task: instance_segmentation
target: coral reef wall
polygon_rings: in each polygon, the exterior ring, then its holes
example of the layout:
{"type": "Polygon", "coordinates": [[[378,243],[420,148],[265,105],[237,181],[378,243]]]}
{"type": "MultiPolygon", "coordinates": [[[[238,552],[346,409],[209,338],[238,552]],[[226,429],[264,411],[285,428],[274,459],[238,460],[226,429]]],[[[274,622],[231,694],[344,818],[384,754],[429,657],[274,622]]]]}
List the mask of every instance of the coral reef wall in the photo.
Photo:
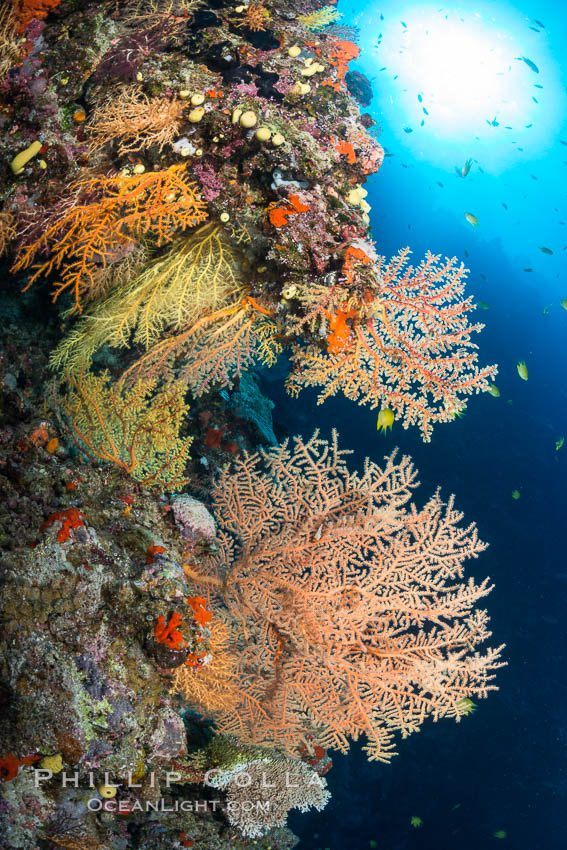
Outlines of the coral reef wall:
{"type": "Polygon", "coordinates": [[[356,29],[342,24],[338,8],[311,0],[256,0],[236,6],[223,0],[9,0],[0,11],[0,252],[3,256],[0,443],[2,614],[0,777],[3,791],[1,848],[16,848],[292,848],[297,841],[285,825],[288,810],[323,809],[332,751],[366,735],[368,757],[388,761],[394,750],[394,734],[415,732],[427,717],[460,719],[491,689],[500,649],[476,649],[489,636],[486,612],[474,608],[491,586],[463,580],[463,562],[484,550],[473,526],[461,527],[461,514],[434,495],[420,512],[410,502],[416,475],[408,457],[350,472],[336,438],[279,442],[259,372],[276,364],[291,396],[317,386],[320,402],[337,393],[378,410],[379,427],[417,427],[428,442],[434,426],[462,414],[469,396],[487,390],[497,367],[479,367],[465,269],[456,259],[428,255],[414,267],[406,249],[387,261],[371,239],[366,182],[384,160],[374,121],[358,107],[371,97],[367,80],[348,67],[357,56],[356,29]]]}

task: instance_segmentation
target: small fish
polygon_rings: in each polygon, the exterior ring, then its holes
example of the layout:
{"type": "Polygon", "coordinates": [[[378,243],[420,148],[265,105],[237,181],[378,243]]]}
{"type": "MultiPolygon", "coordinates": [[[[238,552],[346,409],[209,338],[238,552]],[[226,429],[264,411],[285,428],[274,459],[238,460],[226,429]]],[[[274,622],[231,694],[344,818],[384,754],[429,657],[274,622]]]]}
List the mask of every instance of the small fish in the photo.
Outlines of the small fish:
{"type": "Polygon", "coordinates": [[[523,57],[515,57],[519,60],[522,61],[534,72],[539,74],[539,69],[537,65],[531,60],[526,57],[521,56],[523,57]]]}
{"type": "Polygon", "coordinates": [[[544,29],[545,29],[545,27],[543,23],[536,19],[534,19],[534,22],[540,27],[544,29]]]}
{"type": "Polygon", "coordinates": [[[525,128],[528,129],[532,127],[533,125],[533,123],[529,123],[531,124],[525,125],[525,128]]]}
{"type": "Polygon", "coordinates": [[[480,276],[480,278],[484,281],[488,280],[487,279],[486,275],[485,275],[481,273],[480,276]]]}
{"type": "Polygon", "coordinates": [[[539,250],[543,253],[547,255],[551,255],[553,254],[553,250],[545,246],[539,246],[539,250]]]}
{"type": "Polygon", "coordinates": [[[420,817],[416,816],[412,816],[410,819],[410,824],[415,828],[419,828],[423,825],[423,821],[420,817]]]}
{"type": "Polygon", "coordinates": [[[464,255],[465,257],[469,257],[469,253],[467,249],[464,249],[464,255]]]}
{"type": "MultiPolygon", "coordinates": [[[[493,833],[493,837],[499,839],[503,839],[507,838],[507,834],[506,830],[502,829],[498,830],[493,833]]],[[[519,498],[519,493],[518,496],[519,498]]]]}
{"type": "Polygon", "coordinates": [[[533,180],[537,181],[538,179],[538,177],[534,175],[530,175],[533,180]]]}
{"type": "Polygon", "coordinates": [[[507,212],[508,208],[508,205],[504,202],[502,202],[503,209],[504,208],[507,212]]]}
{"type": "Polygon", "coordinates": [[[496,127],[499,126],[499,122],[496,120],[496,116],[492,121],[488,121],[488,119],[486,122],[488,125],[496,127]]]}
{"type": "Polygon", "coordinates": [[[437,185],[441,187],[442,188],[444,188],[444,184],[442,182],[438,181],[437,180],[437,185]]]}
{"type": "Polygon", "coordinates": [[[392,428],[395,419],[393,411],[388,407],[381,409],[378,415],[377,422],[377,430],[382,431],[386,434],[388,430],[392,428]]]}
{"type": "MultiPolygon", "coordinates": [[[[511,495],[514,500],[516,500],[520,499],[521,495],[519,490],[515,489],[517,490],[513,490],[511,495]]],[[[504,836],[499,836],[502,837],[506,837],[504,836]]],[[[497,837],[496,834],[495,837],[497,837]]]]}
{"type": "Polygon", "coordinates": [[[532,99],[536,104],[540,102],[533,96],[532,95],[532,99]]]}
{"type": "Polygon", "coordinates": [[[567,310],[567,299],[562,299],[560,302],[561,306],[566,310],[567,310]]]}
{"type": "Polygon", "coordinates": [[[404,21],[400,21],[400,23],[401,23],[403,27],[407,29],[407,25],[404,21]]]}
{"type": "Polygon", "coordinates": [[[410,127],[405,127],[403,128],[404,132],[408,134],[413,132],[413,129],[410,127]]]}
{"type": "Polygon", "coordinates": [[[530,26],[529,29],[535,32],[539,33],[541,31],[538,28],[530,26]]]}
{"type": "Polygon", "coordinates": [[[543,85],[539,84],[534,84],[534,88],[535,87],[539,89],[543,89],[543,85]]]}
{"type": "Polygon", "coordinates": [[[468,212],[465,212],[465,217],[468,223],[469,222],[472,226],[476,226],[478,225],[478,221],[477,217],[473,214],[468,212]]]}
{"type": "Polygon", "coordinates": [[[500,396],[500,390],[495,384],[491,383],[488,386],[488,390],[489,394],[495,398],[499,398],[500,396]]]}
{"type": "Polygon", "coordinates": [[[529,267],[527,267],[523,269],[523,271],[528,273],[529,272],[533,272],[533,268],[529,267]]]}
{"type": "Polygon", "coordinates": [[[472,159],[467,159],[462,167],[461,171],[461,175],[464,179],[469,174],[472,164],[472,159]]]}
{"type": "Polygon", "coordinates": [[[418,101],[421,103],[423,102],[423,98],[421,94],[418,94],[417,97],[418,101]]]}
{"type": "Polygon", "coordinates": [[[428,110],[424,107],[422,107],[422,112],[423,110],[424,114],[429,115],[429,114],[428,110]]]}
{"type": "Polygon", "coordinates": [[[491,309],[490,305],[486,302],[482,301],[478,301],[477,304],[478,308],[483,310],[487,310],[491,309]]]}
{"type": "Polygon", "coordinates": [[[542,311],[542,315],[548,315],[551,305],[548,305],[544,307],[542,311]]]}
{"type": "Polygon", "coordinates": [[[561,139],[559,140],[562,145],[567,146],[567,141],[561,140],[561,139]]]}
{"type": "Polygon", "coordinates": [[[457,706],[459,710],[459,714],[463,716],[468,716],[474,713],[477,707],[477,705],[469,698],[465,697],[458,701],[457,706]]]}
{"type": "Polygon", "coordinates": [[[422,126],[423,127],[425,123],[424,119],[422,119],[421,123],[420,121],[420,126],[422,126]]]}
{"type": "Polygon", "coordinates": [[[563,447],[565,440],[566,439],[562,436],[559,440],[556,441],[555,447],[556,451],[558,451],[563,447]]]}
{"type": "Polygon", "coordinates": [[[517,370],[518,374],[522,380],[527,381],[529,377],[528,370],[525,361],[519,361],[517,365],[517,370]]]}

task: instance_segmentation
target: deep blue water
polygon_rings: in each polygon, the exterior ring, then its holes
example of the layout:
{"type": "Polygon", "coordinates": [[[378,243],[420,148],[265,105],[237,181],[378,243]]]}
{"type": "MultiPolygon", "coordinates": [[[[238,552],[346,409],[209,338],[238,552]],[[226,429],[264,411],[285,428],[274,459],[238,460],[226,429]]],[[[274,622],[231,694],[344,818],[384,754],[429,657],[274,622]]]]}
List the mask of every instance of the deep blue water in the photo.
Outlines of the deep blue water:
{"type": "MultiPolygon", "coordinates": [[[[378,253],[389,256],[408,243],[418,261],[426,249],[463,259],[470,270],[468,290],[491,307],[474,315],[487,326],[478,338],[481,363],[499,363],[500,399],[486,394],[472,398],[463,419],[436,428],[431,444],[423,445],[417,432],[396,428],[386,437],[376,434],[376,413],[336,397],[317,407],[314,394],[291,401],[279,388],[275,375],[268,375],[270,395],[276,400],[275,421],[279,434],[339,430],[342,447],[355,449],[353,464],[368,455],[379,460],[395,446],[412,456],[421,474],[417,502],[439,486],[477,527],[491,548],[467,567],[478,580],[489,574],[496,587],[485,602],[490,613],[494,646],[505,641],[507,666],[498,672],[499,691],[480,703],[476,713],[458,724],[448,721],[427,725],[417,734],[399,743],[399,754],[390,765],[369,764],[356,746],[348,756],[337,755],[328,778],[333,797],[325,812],[290,819],[304,850],[378,847],[477,850],[498,846],[547,850],[567,847],[563,815],[567,808],[566,746],[567,742],[566,635],[567,562],[565,556],[567,445],[556,451],[556,442],[567,433],[567,312],[559,302],[567,297],[567,154],[566,75],[559,62],[567,44],[567,6],[555,2],[445,6],[392,0],[379,5],[341,2],[342,23],[360,23],[363,54],[352,67],[374,78],[371,113],[382,126],[380,141],[391,155],[368,184],[373,234],[378,253]],[[502,102],[498,102],[500,79],[475,101],[466,78],[461,86],[474,107],[468,115],[467,100],[444,109],[442,89],[417,85],[403,65],[404,27],[429,15],[433,25],[447,19],[489,42],[495,36],[511,55],[502,102]],[[454,172],[469,157],[476,161],[465,180],[454,172]],[[515,365],[524,359],[529,368],[529,381],[520,380],[515,365]],[[474,228],[463,218],[465,210],[475,213],[480,223],[474,228]],[[409,825],[412,815],[424,820],[419,830],[409,825]],[[380,49],[372,50],[380,30],[384,32],[380,49]],[[537,65],[537,74],[521,59],[524,55],[537,65]],[[493,837],[497,830],[505,830],[506,838],[493,837]]],[[[476,63],[469,64],[469,76],[477,73],[476,63]]]]}

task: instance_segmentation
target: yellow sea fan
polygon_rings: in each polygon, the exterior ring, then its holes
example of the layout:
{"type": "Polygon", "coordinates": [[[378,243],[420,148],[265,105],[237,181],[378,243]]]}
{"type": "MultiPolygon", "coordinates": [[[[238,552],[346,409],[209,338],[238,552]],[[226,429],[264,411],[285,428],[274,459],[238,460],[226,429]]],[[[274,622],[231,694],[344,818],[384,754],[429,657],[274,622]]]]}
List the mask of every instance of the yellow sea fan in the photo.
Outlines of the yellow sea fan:
{"type": "Polygon", "coordinates": [[[337,11],[333,6],[326,6],[308,14],[299,16],[298,21],[311,31],[316,31],[321,30],[326,26],[342,18],[342,14],[337,11]]]}
{"type": "Polygon", "coordinates": [[[93,308],[56,350],[52,357],[51,365],[57,368],[69,368],[73,370],[84,367],[98,348],[105,344],[118,348],[138,343],[148,349],[157,342],[166,330],[179,331],[191,325],[202,316],[211,313],[243,294],[244,288],[241,278],[240,259],[218,225],[209,223],[195,231],[188,238],[176,243],[168,253],[152,262],[128,284],[115,289],[107,299],[93,308]]]}
{"type": "Polygon", "coordinates": [[[186,482],[184,474],[192,439],[179,437],[182,423],[189,409],[184,399],[185,390],[182,385],[170,383],[157,389],[157,381],[141,381],[129,388],[125,388],[119,383],[113,384],[107,371],[97,376],[87,371],[76,375],[66,375],[67,391],[58,400],[59,410],[78,447],[92,459],[114,464],[145,485],[166,487],[170,490],[180,489],[186,482]]]}

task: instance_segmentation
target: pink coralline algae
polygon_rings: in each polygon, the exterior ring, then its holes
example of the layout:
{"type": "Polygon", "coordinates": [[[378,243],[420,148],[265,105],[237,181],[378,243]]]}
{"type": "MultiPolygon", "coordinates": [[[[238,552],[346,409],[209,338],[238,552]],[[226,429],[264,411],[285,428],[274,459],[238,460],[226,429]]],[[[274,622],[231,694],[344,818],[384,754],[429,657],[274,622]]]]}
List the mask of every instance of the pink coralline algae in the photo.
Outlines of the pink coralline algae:
{"type": "Polygon", "coordinates": [[[219,195],[224,188],[218,179],[212,166],[206,162],[202,162],[193,166],[193,173],[197,176],[201,189],[201,193],[206,201],[211,201],[219,195]]]}

